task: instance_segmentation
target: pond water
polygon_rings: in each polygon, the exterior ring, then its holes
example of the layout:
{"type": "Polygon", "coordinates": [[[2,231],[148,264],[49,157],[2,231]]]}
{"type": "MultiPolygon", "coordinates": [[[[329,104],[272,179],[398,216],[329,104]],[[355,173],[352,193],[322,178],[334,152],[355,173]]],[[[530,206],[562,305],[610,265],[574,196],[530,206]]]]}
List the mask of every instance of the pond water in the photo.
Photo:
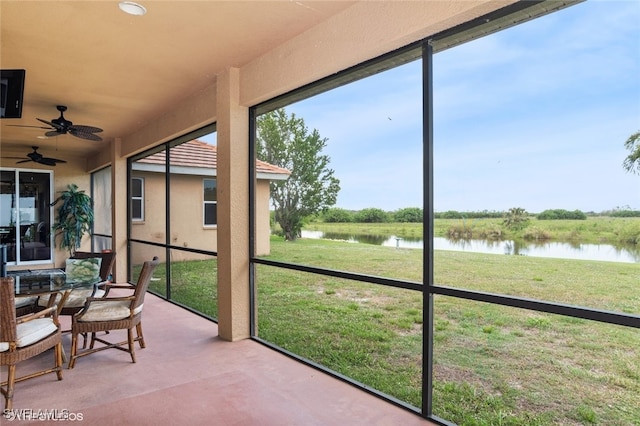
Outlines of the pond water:
{"type": "MultiPolygon", "coordinates": [[[[585,260],[594,260],[630,263],[640,263],[640,249],[633,246],[620,247],[606,244],[577,244],[554,242],[531,242],[472,240],[452,240],[437,236],[434,240],[434,250],[449,250],[496,254],[519,255],[528,256],[585,260]]],[[[303,231],[301,237],[305,238],[326,239],[344,241],[352,243],[360,243],[402,248],[424,249],[424,244],[422,239],[406,239],[390,236],[355,235],[333,233],[325,233],[321,231],[303,231]]]]}

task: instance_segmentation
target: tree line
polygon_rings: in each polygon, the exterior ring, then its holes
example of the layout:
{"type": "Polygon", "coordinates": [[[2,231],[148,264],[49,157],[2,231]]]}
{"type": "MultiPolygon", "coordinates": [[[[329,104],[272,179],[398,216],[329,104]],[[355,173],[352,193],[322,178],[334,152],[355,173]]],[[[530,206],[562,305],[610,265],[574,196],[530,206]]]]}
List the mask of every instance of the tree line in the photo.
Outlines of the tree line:
{"type": "MultiPolygon", "coordinates": [[[[618,217],[640,217],[640,210],[624,209],[616,209],[600,212],[584,212],[580,210],[550,209],[537,213],[528,213],[523,209],[511,209],[507,211],[460,211],[450,210],[443,212],[434,212],[434,219],[504,219],[514,215],[530,217],[540,220],[585,220],[589,217],[601,216],[618,217]]],[[[403,208],[393,211],[386,211],[382,209],[373,207],[360,210],[350,210],[339,208],[329,208],[315,216],[313,220],[328,223],[419,223],[423,222],[424,214],[422,208],[414,207],[403,208]]]]}
{"type": "MultiPolygon", "coordinates": [[[[409,207],[390,212],[374,207],[353,211],[334,207],[340,190],[340,181],[330,167],[330,158],[322,152],[328,140],[321,137],[317,129],[309,130],[303,119],[293,114],[289,115],[283,107],[257,117],[256,134],[256,155],[258,159],[288,170],[291,175],[284,181],[270,181],[270,197],[273,210],[273,218],[280,226],[286,240],[294,240],[300,236],[303,224],[314,219],[326,222],[382,223],[387,222],[422,223],[424,216],[423,208],[409,207]]],[[[526,225],[530,217],[536,217],[540,220],[565,219],[584,220],[589,215],[597,216],[594,212],[586,213],[579,210],[569,211],[561,209],[546,210],[536,215],[528,213],[522,207],[514,207],[505,212],[496,211],[462,212],[452,210],[434,213],[434,219],[453,219],[502,218],[509,228],[520,228],[526,225]]],[[[630,153],[623,161],[623,168],[632,173],[640,173],[640,131],[630,136],[624,146],[630,153]]],[[[640,217],[640,212],[629,209],[615,209],[606,215],[617,217],[640,217]]]]}

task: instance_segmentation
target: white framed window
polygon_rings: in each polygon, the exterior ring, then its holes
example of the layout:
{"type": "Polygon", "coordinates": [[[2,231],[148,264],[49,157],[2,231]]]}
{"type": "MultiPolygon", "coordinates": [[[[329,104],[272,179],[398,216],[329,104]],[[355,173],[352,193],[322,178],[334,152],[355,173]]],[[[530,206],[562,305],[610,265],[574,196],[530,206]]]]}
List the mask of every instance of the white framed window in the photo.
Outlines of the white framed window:
{"type": "Polygon", "coordinates": [[[213,226],[217,225],[217,181],[214,179],[203,179],[203,226],[213,226]]]}
{"type": "Polygon", "coordinates": [[[132,221],[144,221],[144,179],[139,177],[132,177],[131,184],[131,217],[132,221]]]}

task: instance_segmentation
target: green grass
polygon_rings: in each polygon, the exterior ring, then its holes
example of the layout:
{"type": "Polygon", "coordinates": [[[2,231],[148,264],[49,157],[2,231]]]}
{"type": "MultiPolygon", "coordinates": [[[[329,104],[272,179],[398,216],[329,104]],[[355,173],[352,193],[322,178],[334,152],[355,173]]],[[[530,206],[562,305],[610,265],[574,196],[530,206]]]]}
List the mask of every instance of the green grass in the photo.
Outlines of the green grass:
{"type": "MultiPolygon", "coordinates": [[[[604,424],[633,425],[640,415],[635,399],[640,389],[637,366],[640,362],[640,339],[637,330],[440,296],[436,296],[434,304],[434,414],[462,425],[527,424],[604,424]]],[[[418,407],[421,403],[422,298],[418,293],[263,266],[257,269],[259,336],[289,350],[418,407]]],[[[434,260],[434,276],[437,284],[581,305],[610,310],[640,314],[639,271],[637,264],[569,260],[437,251],[434,260]]],[[[274,237],[269,258],[417,281],[422,279],[422,251],[306,239],[286,243],[274,237]]]]}
{"type": "MultiPolygon", "coordinates": [[[[175,301],[198,311],[213,318],[217,318],[218,311],[217,300],[217,261],[214,259],[210,260],[203,260],[183,262],[172,262],[171,299],[175,301]]],[[[149,285],[149,290],[157,293],[166,296],[166,268],[157,268],[154,274],[154,280],[149,285]]]]}
{"type": "MultiPolygon", "coordinates": [[[[640,418],[640,333],[635,329],[440,296],[434,296],[434,330],[433,414],[462,425],[549,425],[564,424],[637,425],[640,418]]],[[[258,297],[258,334],[262,338],[414,406],[421,407],[422,323],[423,319],[421,293],[258,265],[256,273],[258,297]]],[[[588,306],[601,309],[640,314],[640,271],[637,264],[569,260],[441,251],[435,251],[434,274],[436,284],[588,306]]],[[[422,251],[327,241],[301,239],[292,243],[273,238],[269,258],[304,264],[422,282],[422,251]]],[[[172,297],[209,315],[216,317],[216,263],[212,261],[173,263],[172,297]]],[[[154,284],[162,291],[163,277],[154,284]]]]}

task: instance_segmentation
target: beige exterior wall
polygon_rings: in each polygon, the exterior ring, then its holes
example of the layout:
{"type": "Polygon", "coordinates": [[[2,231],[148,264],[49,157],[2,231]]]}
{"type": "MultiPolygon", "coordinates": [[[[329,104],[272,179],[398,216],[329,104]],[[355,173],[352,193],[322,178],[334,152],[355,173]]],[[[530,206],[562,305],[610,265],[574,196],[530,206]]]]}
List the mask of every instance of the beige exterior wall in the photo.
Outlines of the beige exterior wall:
{"type": "Polygon", "coordinates": [[[270,253],[270,195],[269,182],[265,180],[259,180],[256,189],[256,200],[255,204],[256,212],[256,255],[266,255],[270,253]]]}
{"type": "MultiPolygon", "coordinates": [[[[131,222],[131,238],[155,242],[161,244],[165,244],[166,240],[165,225],[166,221],[165,184],[164,175],[152,173],[136,172],[132,172],[132,177],[139,177],[144,179],[144,193],[143,208],[144,220],[131,222]]],[[[140,264],[143,259],[143,254],[134,251],[132,254],[140,257],[136,259],[132,259],[132,264],[140,264]]]]}
{"type": "MultiPolygon", "coordinates": [[[[171,221],[171,234],[169,244],[189,248],[211,251],[217,251],[218,226],[204,226],[203,209],[203,179],[213,179],[207,176],[173,174],[171,178],[171,205],[170,209],[171,221]]],[[[132,222],[132,237],[136,239],[151,241],[163,244],[166,242],[165,225],[165,175],[158,173],[136,171],[131,176],[144,179],[144,221],[132,222]]],[[[259,180],[256,190],[256,255],[265,255],[269,253],[269,239],[270,235],[269,218],[269,181],[259,180]]],[[[199,259],[203,256],[185,251],[173,251],[172,261],[179,261],[199,259]]],[[[132,258],[132,262],[137,265],[148,259],[144,253],[134,252],[132,258]]]]}

